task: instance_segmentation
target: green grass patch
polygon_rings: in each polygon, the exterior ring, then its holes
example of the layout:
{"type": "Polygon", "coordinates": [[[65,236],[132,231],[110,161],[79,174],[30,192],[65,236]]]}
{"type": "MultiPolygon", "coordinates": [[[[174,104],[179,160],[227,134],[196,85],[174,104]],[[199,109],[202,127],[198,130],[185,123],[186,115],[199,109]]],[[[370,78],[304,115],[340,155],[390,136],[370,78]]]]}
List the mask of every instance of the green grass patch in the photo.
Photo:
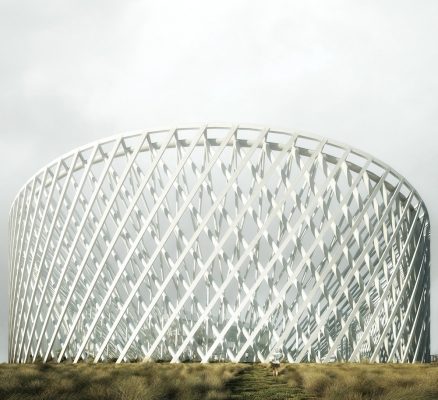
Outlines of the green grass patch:
{"type": "Polygon", "coordinates": [[[112,400],[207,399],[268,399],[279,400],[284,399],[371,400],[417,400],[438,399],[438,365],[372,364],[282,364],[278,378],[273,376],[269,366],[262,364],[190,364],[143,363],[133,364],[44,364],[0,365],[0,399],[65,400],[112,400]]]}

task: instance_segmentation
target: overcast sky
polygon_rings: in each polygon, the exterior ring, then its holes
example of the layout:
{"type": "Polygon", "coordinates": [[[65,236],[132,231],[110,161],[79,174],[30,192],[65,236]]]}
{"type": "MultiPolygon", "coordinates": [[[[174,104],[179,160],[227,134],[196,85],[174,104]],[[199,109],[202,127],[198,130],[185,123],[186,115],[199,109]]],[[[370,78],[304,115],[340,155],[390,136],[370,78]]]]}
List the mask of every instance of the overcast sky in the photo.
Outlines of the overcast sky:
{"type": "Polygon", "coordinates": [[[406,177],[423,197],[430,213],[432,228],[432,351],[438,354],[438,294],[437,256],[438,252],[438,179],[438,0],[399,1],[290,1],[120,1],[36,1],[0,0],[0,163],[0,362],[7,359],[7,306],[8,302],[7,219],[11,202],[20,188],[38,169],[67,151],[96,139],[130,130],[206,122],[249,123],[279,128],[304,130],[344,142],[367,152],[386,162],[406,177]]]}

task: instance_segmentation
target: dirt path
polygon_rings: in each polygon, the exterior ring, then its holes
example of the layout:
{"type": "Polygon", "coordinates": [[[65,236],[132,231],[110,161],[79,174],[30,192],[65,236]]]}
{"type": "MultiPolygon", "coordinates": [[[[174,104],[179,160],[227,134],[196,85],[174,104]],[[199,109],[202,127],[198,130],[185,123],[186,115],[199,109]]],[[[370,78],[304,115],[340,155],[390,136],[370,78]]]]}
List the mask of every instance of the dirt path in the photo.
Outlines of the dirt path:
{"type": "Polygon", "coordinates": [[[231,394],[230,399],[261,400],[280,400],[293,399],[299,400],[310,399],[311,397],[305,395],[302,389],[297,387],[293,387],[287,383],[286,378],[281,374],[277,377],[273,377],[271,367],[264,365],[256,364],[254,365],[249,365],[241,371],[226,385],[231,394]]]}

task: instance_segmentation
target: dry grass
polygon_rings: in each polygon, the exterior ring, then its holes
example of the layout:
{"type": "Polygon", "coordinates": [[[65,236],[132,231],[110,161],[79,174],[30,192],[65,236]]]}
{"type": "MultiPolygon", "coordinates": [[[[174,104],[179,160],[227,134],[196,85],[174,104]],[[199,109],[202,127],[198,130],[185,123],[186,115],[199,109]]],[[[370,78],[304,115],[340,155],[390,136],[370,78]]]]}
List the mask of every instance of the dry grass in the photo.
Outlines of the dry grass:
{"type": "Polygon", "coordinates": [[[138,400],[161,399],[226,399],[227,393],[223,391],[224,385],[243,366],[227,364],[202,365],[198,364],[125,364],[121,365],[109,364],[74,364],[0,365],[0,399],[15,399],[74,400],[78,399],[97,400],[138,400]]]}
{"type": "Polygon", "coordinates": [[[404,400],[417,400],[438,399],[438,365],[428,364],[418,364],[414,365],[404,364],[308,364],[288,365],[283,368],[282,374],[303,388],[305,392],[320,399],[333,400],[404,400]]]}
{"type": "Polygon", "coordinates": [[[180,400],[244,398],[249,399],[294,399],[359,400],[417,400],[438,399],[438,365],[364,364],[291,364],[281,366],[279,378],[272,377],[268,366],[257,364],[166,364],[162,363],[132,364],[82,364],[68,364],[0,365],[0,399],[77,400],[81,399],[94,400],[125,400],[176,399],[180,400]]]}

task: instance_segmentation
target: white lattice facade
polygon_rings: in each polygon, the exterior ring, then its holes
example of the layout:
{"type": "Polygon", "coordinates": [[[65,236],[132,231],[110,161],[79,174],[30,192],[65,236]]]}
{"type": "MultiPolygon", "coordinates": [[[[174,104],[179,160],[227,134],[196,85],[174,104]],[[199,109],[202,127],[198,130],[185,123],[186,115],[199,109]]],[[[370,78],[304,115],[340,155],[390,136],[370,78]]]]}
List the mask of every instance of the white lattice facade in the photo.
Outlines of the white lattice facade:
{"type": "Polygon", "coordinates": [[[146,357],[175,362],[189,360],[267,361],[279,348],[289,362],[342,360],[401,361],[427,361],[429,356],[429,250],[430,229],[426,206],[408,182],[385,164],[349,146],[302,134],[243,126],[210,126],[156,130],[114,137],[82,147],[54,161],[33,177],[17,195],[10,213],[10,290],[9,361],[82,359],[127,361],[146,357]]]}

